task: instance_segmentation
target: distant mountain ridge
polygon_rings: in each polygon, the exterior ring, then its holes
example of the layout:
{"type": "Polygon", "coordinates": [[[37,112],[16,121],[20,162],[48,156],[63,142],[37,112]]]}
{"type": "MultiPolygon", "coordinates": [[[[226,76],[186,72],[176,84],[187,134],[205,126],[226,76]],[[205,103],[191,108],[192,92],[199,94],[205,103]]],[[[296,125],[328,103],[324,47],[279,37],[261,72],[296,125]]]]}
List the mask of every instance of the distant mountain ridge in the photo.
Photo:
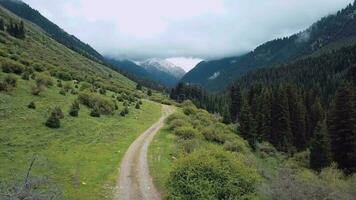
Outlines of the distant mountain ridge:
{"type": "Polygon", "coordinates": [[[106,58],[106,61],[116,68],[126,73],[131,74],[142,79],[146,80],[150,80],[165,87],[174,87],[184,75],[185,71],[181,68],[168,61],[164,59],[160,59],[154,58],[150,59],[140,62],[136,62],[128,60],[121,60],[109,58],[106,58]]]}
{"type": "Polygon", "coordinates": [[[183,77],[182,81],[199,85],[207,89],[215,91],[223,89],[235,80],[244,75],[249,71],[259,69],[265,67],[273,67],[321,52],[324,53],[331,50],[340,48],[343,46],[351,45],[356,43],[356,1],[353,5],[351,4],[344,9],[335,14],[323,18],[304,31],[285,38],[273,40],[265,43],[261,45],[254,50],[244,55],[216,60],[208,61],[204,61],[200,63],[183,77]]]}
{"type": "Polygon", "coordinates": [[[89,45],[81,41],[74,36],[69,34],[62,29],[58,26],[46,18],[39,12],[28,5],[22,1],[18,0],[0,0],[0,5],[9,10],[20,17],[29,21],[35,24],[41,28],[54,39],[58,42],[75,51],[85,56],[98,61],[103,61],[104,59],[102,55],[89,45]]]}

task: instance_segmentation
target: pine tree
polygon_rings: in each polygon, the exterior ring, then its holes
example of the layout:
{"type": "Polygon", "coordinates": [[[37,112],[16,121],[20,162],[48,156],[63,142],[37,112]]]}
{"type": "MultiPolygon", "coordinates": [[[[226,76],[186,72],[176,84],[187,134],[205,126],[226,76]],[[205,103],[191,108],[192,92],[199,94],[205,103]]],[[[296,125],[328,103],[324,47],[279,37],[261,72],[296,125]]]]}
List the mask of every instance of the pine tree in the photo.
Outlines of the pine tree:
{"type": "Polygon", "coordinates": [[[293,146],[292,139],[292,135],[290,127],[289,113],[288,106],[288,100],[287,96],[285,92],[282,88],[279,88],[275,93],[273,100],[272,111],[272,134],[273,134],[271,143],[275,145],[277,149],[286,152],[291,152],[293,146]]]}
{"type": "Polygon", "coordinates": [[[55,129],[60,128],[60,117],[56,111],[53,111],[50,116],[47,120],[45,124],[47,127],[55,129]]]}
{"type": "Polygon", "coordinates": [[[330,117],[331,117],[329,128],[331,139],[331,146],[333,155],[333,159],[337,162],[340,168],[345,170],[346,173],[356,172],[356,138],[355,115],[355,111],[353,110],[355,107],[353,102],[354,100],[351,89],[347,85],[338,89],[336,96],[334,105],[333,110],[330,117]]]}
{"type": "Polygon", "coordinates": [[[330,165],[332,161],[330,142],[329,136],[328,133],[326,126],[326,121],[322,122],[317,125],[316,132],[313,137],[310,148],[310,167],[315,170],[318,171],[330,165]]]}
{"type": "Polygon", "coordinates": [[[73,103],[70,109],[69,114],[73,117],[77,117],[79,113],[80,107],[79,103],[80,102],[77,101],[73,102],[73,103]]]}
{"type": "Polygon", "coordinates": [[[0,31],[4,31],[5,29],[5,24],[3,19],[1,17],[0,22],[0,31]]]}
{"type": "Polygon", "coordinates": [[[234,123],[237,120],[239,115],[241,111],[242,96],[240,87],[237,85],[232,85],[230,88],[231,107],[230,110],[231,119],[234,123]]]}
{"type": "Polygon", "coordinates": [[[147,92],[148,97],[149,96],[152,96],[152,90],[150,88],[147,92]]]}
{"type": "Polygon", "coordinates": [[[297,90],[294,86],[289,85],[287,88],[288,102],[289,107],[290,123],[291,130],[293,137],[293,143],[297,150],[302,150],[306,148],[306,127],[305,122],[306,122],[304,105],[298,91],[297,90]]]}
{"type": "Polygon", "coordinates": [[[317,126],[319,122],[322,122],[325,118],[325,114],[322,106],[320,100],[320,98],[315,98],[314,104],[312,105],[309,118],[310,120],[309,125],[310,123],[310,131],[311,135],[309,135],[310,138],[313,137],[313,133],[314,133],[317,126]]]}
{"type": "Polygon", "coordinates": [[[244,102],[242,106],[241,113],[239,120],[240,127],[239,128],[240,133],[243,138],[247,140],[254,150],[255,147],[257,138],[256,137],[256,129],[255,120],[254,120],[249,106],[247,102],[244,102]]]}

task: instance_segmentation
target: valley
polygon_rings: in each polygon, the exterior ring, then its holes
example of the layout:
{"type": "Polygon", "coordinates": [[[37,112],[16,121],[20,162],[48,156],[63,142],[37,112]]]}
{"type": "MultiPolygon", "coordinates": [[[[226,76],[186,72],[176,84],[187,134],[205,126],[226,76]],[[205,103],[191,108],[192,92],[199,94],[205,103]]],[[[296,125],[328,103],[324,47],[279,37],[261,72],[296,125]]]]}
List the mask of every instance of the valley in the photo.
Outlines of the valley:
{"type": "MultiPolygon", "coordinates": [[[[189,19],[209,21],[209,15],[218,15],[222,21],[210,21],[219,25],[233,23],[226,19],[228,10],[216,10],[219,6],[215,4],[199,15],[171,17],[178,14],[169,9],[180,6],[163,5],[169,12],[148,12],[141,10],[131,19],[126,17],[121,27],[111,27],[110,23],[122,23],[122,16],[131,16],[132,6],[129,12],[120,12],[117,2],[100,3],[78,0],[74,10],[70,1],[59,5],[58,9],[70,9],[60,14],[52,10],[54,6],[43,1],[37,10],[30,6],[39,4],[32,1],[0,0],[0,199],[9,200],[27,199],[40,200],[139,200],[143,199],[220,200],[228,199],[241,200],[323,200],[327,199],[352,200],[356,197],[356,1],[320,19],[299,32],[263,43],[247,54],[232,56],[212,56],[205,50],[215,48],[205,44],[201,50],[184,31],[190,29],[189,19]],[[54,22],[60,19],[61,23],[82,33],[77,37],[66,31],[54,22]],[[78,38],[88,38],[90,30],[97,33],[90,43],[99,46],[100,51],[78,38]],[[172,27],[178,28],[168,33],[173,39],[168,39],[160,34],[172,27]],[[118,10],[103,12],[108,5],[118,10]],[[171,49],[164,49],[165,44],[178,45],[171,49]],[[99,35],[104,26],[107,36],[99,35]],[[128,46],[127,39],[138,39],[128,46]],[[198,64],[194,67],[189,60],[197,60],[198,64]],[[116,47],[121,41],[125,51],[116,47]],[[175,59],[181,60],[182,66],[176,65],[175,59]],[[140,46],[134,54],[130,48],[140,46]],[[111,43],[110,48],[104,48],[106,42],[111,43]],[[200,55],[207,55],[201,63],[200,55]],[[120,34],[125,28],[131,31],[120,34]],[[140,24],[144,16],[146,24],[140,24]],[[149,30],[141,33],[142,27],[149,30]]],[[[193,29],[194,40],[208,38],[212,40],[217,36],[206,31],[203,36],[198,34],[198,28],[193,29]]],[[[199,5],[197,12],[212,0],[199,5]]],[[[202,28],[209,25],[204,22],[197,27],[202,28]]],[[[123,8],[130,4],[121,2],[123,8]]],[[[228,2],[220,1],[225,7],[228,2]]],[[[224,39],[220,38],[222,49],[224,39]]]]}

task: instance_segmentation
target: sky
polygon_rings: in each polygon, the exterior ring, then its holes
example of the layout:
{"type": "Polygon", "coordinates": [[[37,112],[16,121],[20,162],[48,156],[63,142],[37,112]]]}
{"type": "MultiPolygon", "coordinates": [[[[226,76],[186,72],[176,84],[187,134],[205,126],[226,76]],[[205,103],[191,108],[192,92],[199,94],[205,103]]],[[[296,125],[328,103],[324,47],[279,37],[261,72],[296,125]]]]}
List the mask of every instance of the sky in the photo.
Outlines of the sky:
{"type": "Polygon", "coordinates": [[[92,46],[102,54],[108,56],[120,59],[128,59],[139,61],[151,58],[161,58],[169,60],[188,71],[196,64],[202,60],[208,60],[239,55],[249,51],[266,41],[279,37],[284,37],[303,30],[324,16],[332,14],[354,0],[63,0],[59,1],[49,0],[23,0],[66,31],[92,46]]]}

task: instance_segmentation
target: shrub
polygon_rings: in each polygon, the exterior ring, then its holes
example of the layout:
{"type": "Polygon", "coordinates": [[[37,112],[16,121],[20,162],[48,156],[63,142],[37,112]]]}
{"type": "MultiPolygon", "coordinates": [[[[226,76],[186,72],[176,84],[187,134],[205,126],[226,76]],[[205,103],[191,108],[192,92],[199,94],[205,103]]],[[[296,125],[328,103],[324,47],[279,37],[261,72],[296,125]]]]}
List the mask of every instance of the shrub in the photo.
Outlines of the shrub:
{"type": "Polygon", "coordinates": [[[77,117],[79,113],[80,107],[79,103],[78,101],[74,101],[70,109],[69,114],[73,117],[77,117]]]}
{"type": "Polygon", "coordinates": [[[21,78],[24,80],[29,80],[30,78],[30,72],[26,71],[22,74],[21,78]]]}
{"type": "Polygon", "coordinates": [[[187,126],[183,126],[185,127],[180,127],[175,130],[174,133],[174,134],[183,139],[189,140],[187,139],[192,139],[198,136],[199,132],[195,129],[193,127],[187,126]]]}
{"type": "Polygon", "coordinates": [[[63,87],[62,81],[58,80],[57,83],[57,87],[61,88],[62,87],[63,87]]]}
{"type": "Polygon", "coordinates": [[[84,91],[84,90],[92,88],[92,85],[90,83],[85,82],[81,83],[81,85],[79,91],[84,91]]]}
{"type": "Polygon", "coordinates": [[[66,82],[63,87],[66,92],[67,92],[73,89],[72,83],[70,82],[66,82]]]}
{"type": "Polygon", "coordinates": [[[135,109],[140,109],[140,104],[138,103],[136,103],[135,109]]]}
{"type": "Polygon", "coordinates": [[[100,111],[98,107],[94,107],[91,112],[90,115],[90,116],[95,117],[100,117],[100,111]]]}
{"type": "Polygon", "coordinates": [[[57,129],[55,128],[60,128],[60,115],[59,117],[57,111],[54,110],[54,112],[53,110],[50,116],[47,120],[45,124],[47,127],[57,129]]]}
{"type": "Polygon", "coordinates": [[[47,69],[42,65],[44,64],[38,63],[37,62],[32,65],[32,66],[35,71],[39,72],[43,72],[47,69]]]}
{"type": "Polygon", "coordinates": [[[199,141],[201,140],[197,139],[194,139],[188,140],[180,139],[182,140],[178,140],[178,145],[179,149],[183,151],[184,154],[188,154],[192,153],[197,150],[200,146],[200,142],[199,141]]]}
{"type": "Polygon", "coordinates": [[[148,97],[149,96],[152,96],[152,90],[149,89],[147,92],[148,97]]]}
{"type": "Polygon", "coordinates": [[[105,95],[106,94],[106,90],[102,88],[100,88],[99,91],[100,94],[105,95]]]}
{"type": "Polygon", "coordinates": [[[246,153],[248,151],[248,147],[246,145],[243,141],[244,140],[242,140],[235,139],[230,141],[230,140],[225,142],[224,147],[224,149],[228,151],[235,152],[246,153]]]}
{"type": "Polygon", "coordinates": [[[255,195],[255,186],[259,179],[258,175],[255,170],[245,165],[243,161],[234,157],[231,153],[214,148],[210,150],[200,150],[186,156],[174,163],[168,182],[168,199],[248,199],[252,199],[255,195]]]}
{"type": "Polygon", "coordinates": [[[5,92],[9,91],[9,87],[6,83],[2,82],[0,82],[0,91],[4,91],[5,92]]]}
{"type": "Polygon", "coordinates": [[[223,132],[216,128],[205,128],[202,132],[203,135],[206,140],[210,142],[214,142],[220,144],[224,144],[226,139],[226,137],[223,132]]]}
{"type": "Polygon", "coordinates": [[[41,73],[37,75],[36,78],[36,82],[37,86],[44,86],[48,87],[53,85],[53,79],[48,75],[44,73],[41,73]]]}
{"type": "Polygon", "coordinates": [[[59,71],[60,72],[56,72],[55,75],[56,77],[64,81],[68,81],[72,80],[72,78],[71,74],[67,72],[59,71]]]}
{"type": "Polygon", "coordinates": [[[139,100],[138,104],[139,103],[141,106],[143,104],[142,100],[139,100]]]}
{"type": "Polygon", "coordinates": [[[187,106],[189,107],[184,107],[183,111],[184,113],[184,114],[188,115],[192,115],[196,114],[197,110],[196,108],[192,106],[187,106]]]}
{"type": "Polygon", "coordinates": [[[62,96],[66,96],[66,91],[63,89],[62,88],[59,92],[59,94],[64,95],[62,96]]]}
{"type": "Polygon", "coordinates": [[[21,64],[17,62],[11,61],[6,61],[2,63],[2,71],[6,73],[9,73],[22,74],[25,69],[25,67],[21,64]]]}
{"type": "Polygon", "coordinates": [[[111,100],[113,99],[109,98],[103,96],[96,93],[91,92],[87,91],[83,91],[85,92],[81,92],[78,97],[79,101],[84,105],[88,106],[88,107],[94,109],[92,108],[96,107],[98,108],[100,113],[105,114],[110,114],[114,112],[115,110],[115,103],[111,100]]]}
{"type": "Polygon", "coordinates": [[[173,121],[169,122],[169,126],[168,126],[170,130],[174,130],[181,127],[187,126],[191,126],[189,122],[187,120],[181,119],[174,119],[173,121]]]}
{"type": "Polygon", "coordinates": [[[10,86],[12,87],[16,87],[17,81],[17,80],[16,76],[15,76],[11,74],[10,74],[6,76],[4,80],[4,84],[5,83],[10,86]]]}
{"type": "Polygon", "coordinates": [[[126,106],[123,111],[125,112],[125,115],[129,114],[129,110],[128,106],[126,106]]]}
{"type": "Polygon", "coordinates": [[[37,95],[41,95],[39,94],[45,90],[45,88],[43,85],[37,86],[39,85],[36,85],[32,87],[31,91],[32,95],[39,96],[37,95]]]}
{"type": "Polygon", "coordinates": [[[34,102],[33,101],[29,103],[31,104],[28,105],[28,108],[32,109],[36,109],[36,106],[34,102]]]}
{"type": "Polygon", "coordinates": [[[53,111],[59,118],[59,119],[63,119],[64,117],[64,116],[63,112],[60,107],[56,106],[53,111]]]}

